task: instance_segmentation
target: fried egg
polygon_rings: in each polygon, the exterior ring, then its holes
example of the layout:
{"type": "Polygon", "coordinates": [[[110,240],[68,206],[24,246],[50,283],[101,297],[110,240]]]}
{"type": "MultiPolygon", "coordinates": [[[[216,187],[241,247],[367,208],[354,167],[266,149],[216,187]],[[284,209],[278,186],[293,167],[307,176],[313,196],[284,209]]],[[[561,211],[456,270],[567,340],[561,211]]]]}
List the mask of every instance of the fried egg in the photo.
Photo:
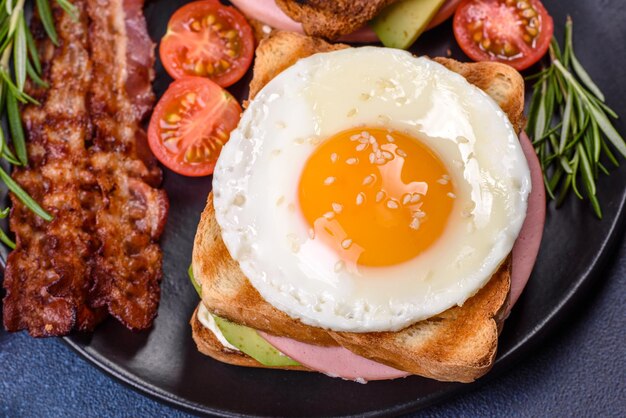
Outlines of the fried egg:
{"type": "Polygon", "coordinates": [[[268,83],[250,103],[219,157],[213,179],[214,205],[224,244],[254,287],[270,304],[307,324],[339,331],[395,331],[463,303],[487,282],[509,253],[524,221],[531,176],[515,131],[502,110],[488,95],[436,62],[394,49],[364,47],[319,54],[300,60],[268,83]]]}

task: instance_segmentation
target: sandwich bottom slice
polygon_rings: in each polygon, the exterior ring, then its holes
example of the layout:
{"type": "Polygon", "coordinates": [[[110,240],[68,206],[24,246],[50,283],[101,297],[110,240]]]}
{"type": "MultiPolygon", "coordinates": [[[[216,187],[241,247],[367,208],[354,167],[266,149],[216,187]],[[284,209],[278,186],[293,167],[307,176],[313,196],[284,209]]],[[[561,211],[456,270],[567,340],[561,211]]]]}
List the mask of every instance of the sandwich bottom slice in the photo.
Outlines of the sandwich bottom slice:
{"type": "MultiPolygon", "coordinates": [[[[489,371],[495,359],[498,335],[502,327],[504,311],[509,293],[511,265],[509,256],[484,287],[461,306],[455,306],[433,317],[396,332],[370,332],[366,333],[336,332],[308,326],[278,310],[264,300],[243,274],[225,247],[215,217],[211,193],[198,228],[194,244],[192,267],[202,300],[199,309],[206,308],[211,315],[248,328],[318,346],[341,346],[362,357],[405,372],[444,381],[471,382],[489,371]]],[[[504,64],[486,62],[465,64],[447,58],[435,58],[437,62],[458,73],[491,96],[507,115],[515,130],[519,132],[523,125],[524,80],[515,70],[504,64]]],[[[287,32],[275,32],[257,48],[253,79],[250,84],[251,100],[267,82],[300,59],[318,53],[349,47],[341,44],[329,44],[321,40],[287,32]]],[[[294,370],[308,370],[304,367],[292,364],[284,366],[269,366],[261,363],[238,349],[225,345],[219,329],[207,327],[200,321],[197,309],[191,319],[193,337],[200,352],[226,363],[251,367],[271,367],[294,370]]]]}

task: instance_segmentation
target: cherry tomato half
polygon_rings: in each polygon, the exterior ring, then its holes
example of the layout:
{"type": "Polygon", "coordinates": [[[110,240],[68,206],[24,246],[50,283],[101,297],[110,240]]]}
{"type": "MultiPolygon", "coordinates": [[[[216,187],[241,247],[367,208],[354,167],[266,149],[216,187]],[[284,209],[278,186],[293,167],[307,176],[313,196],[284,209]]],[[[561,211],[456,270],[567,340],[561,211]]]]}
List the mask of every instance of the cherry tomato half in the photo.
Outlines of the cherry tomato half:
{"type": "Polygon", "coordinates": [[[223,87],[228,87],[243,77],[252,62],[254,50],[254,38],[252,30],[245,18],[235,8],[222,5],[216,0],[203,0],[189,3],[177,10],[170,19],[166,35],[162,38],[160,46],[160,58],[168,74],[176,79],[187,75],[207,77],[223,87]]]}
{"type": "Polygon", "coordinates": [[[228,141],[231,131],[237,126],[242,110],[238,102],[225,90],[207,78],[199,77],[184,77],[172,83],[155,107],[148,129],[148,141],[151,149],[159,161],[171,170],[186,176],[203,176],[212,174],[219,154],[224,144],[228,141]]]}
{"type": "Polygon", "coordinates": [[[553,33],[553,20],[539,0],[466,0],[458,8],[454,17],[453,27],[456,40],[467,56],[476,61],[499,61],[510,65],[519,70],[525,69],[537,62],[547,52],[553,33]]]}

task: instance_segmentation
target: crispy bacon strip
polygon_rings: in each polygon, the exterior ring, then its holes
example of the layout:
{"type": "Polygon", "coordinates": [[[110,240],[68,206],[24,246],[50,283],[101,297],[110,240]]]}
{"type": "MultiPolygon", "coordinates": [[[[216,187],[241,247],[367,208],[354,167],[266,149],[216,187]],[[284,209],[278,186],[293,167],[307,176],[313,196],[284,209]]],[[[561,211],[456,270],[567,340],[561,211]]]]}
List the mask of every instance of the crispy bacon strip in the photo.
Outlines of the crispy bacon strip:
{"type": "Polygon", "coordinates": [[[161,274],[161,251],[157,243],[164,226],[169,203],[164,191],[155,188],[161,183],[161,173],[147,147],[141,123],[153,104],[154,97],[151,88],[154,46],[148,36],[142,12],[143,0],[74,0],[79,12],[79,22],[74,22],[55,6],[55,22],[62,46],[55,48],[41,34],[39,44],[51,89],[30,91],[45,105],[41,107],[27,106],[22,113],[28,137],[29,168],[14,171],[14,178],[56,218],[50,224],[38,218],[14,198],[10,224],[16,235],[17,248],[9,257],[5,274],[4,325],[8,331],[27,329],[32,336],[64,335],[74,330],[92,330],[109,312],[129,328],[136,330],[149,327],[157,312],[161,274]]]}
{"type": "MultiPolygon", "coordinates": [[[[74,328],[91,330],[103,317],[101,310],[92,310],[87,304],[90,270],[90,256],[99,245],[92,233],[95,217],[93,212],[84,209],[93,199],[95,180],[87,165],[88,157],[84,144],[89,136],[90,126],[85,97],[91,82],[91,64],[88,53],[87,22],[83,17],[76,23],[55,8],[61,46],[55,49],[49,41],[40,41],[40,49],[50,86],[49,90],[31,92],[44,104],[40,107],[29,105],[23,109],[23,118],[28,138],[27,147],[30,158],[29,168],[14,170],[13,177],[56,218],[50,223],[41,220],[13,196],[10,225],[16,236],[17,249],[8,256],[4,285],[7,292],[4,301],[4,324],[6,329],[12,331],[28,329],[32,336],[42,336],[66,334],[74,328]]],[[[34,31],[44,37],[40,29],[34,31]]]]}
{"type": "Polygon", "coordinates": [[[168,202],[165,193],[150,186],[160,183],[161,173],[154,161],[142,161],[139,156],[146,136],[140,126],[145,110],[145,97],[152,97],[150,78],[126,77],[137,68],[151,68],[154,61],[153,44],[147,36],[139,36],[138,27],[142,21],[145,33],[145,22],[141,13],[133,15],[139,22],[132,20],[120,21],[118,17],[128,5],[140,11],[143,2],[123,0],[88,0],[88,13],[91,21],[90,34],[91,54],[94,64],[93,75],[100,82],[91,84],[89,108],[95,129],[93,146],[90,150],[91,163],[103,194],[104,204],[96,214],[97,234],[103,245],[95,261],[95,302],[97,306],[107,305],[110,313],[131,329],[143,329],[150,325],[155,315],[159,299],[159,282],[161,278],[161,250],[155,241],[161,234],[168,208],[168,202]],[[133,37],[128,36],[129,26],[133,37]]]}

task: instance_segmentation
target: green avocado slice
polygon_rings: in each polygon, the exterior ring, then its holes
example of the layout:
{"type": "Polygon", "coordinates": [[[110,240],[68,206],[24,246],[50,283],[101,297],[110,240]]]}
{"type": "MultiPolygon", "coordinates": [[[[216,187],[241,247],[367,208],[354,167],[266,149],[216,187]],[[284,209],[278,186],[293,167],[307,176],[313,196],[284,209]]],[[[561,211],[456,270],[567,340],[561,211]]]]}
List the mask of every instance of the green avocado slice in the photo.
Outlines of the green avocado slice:
{"type": "MultiPolygon", "coordinates": [[[[220,330],[228,342],[263,365],[270,366],[299,366],[300,364],[281,353],[261,337],[256,330],[245,326],[236,324],[218,316],[211,314],[220,330]]],[[[191,282],[200,297],[201,297],[201,287],[194,278],[192,266],[188,268],[188,274],[191,282]]]]}
{"type": "Polygon", "coordinates": [[[223,318],[213,315],[213,317],[218,327],[228,342],[263,365],[270,366],[299,366],[299,363],[281,353],[261,337],[256,330],[248,327],[233,323],[223,318]]]}
{"type": "Polygon", "coordinates": [[[188,270],[188,274],[191,282],[196,291],[201,298],[202,296],[201,286],[196,282],[193,272],[192,265],[190,265],[188,270]]]}
{"type": "Polygon", "coordinates": [[[370,23],[371,27],[385,46],[394,48],[407,49],[411,46],[426,28],[446,0],[400,0],[387,7],[375,18],[370,23]]]}

